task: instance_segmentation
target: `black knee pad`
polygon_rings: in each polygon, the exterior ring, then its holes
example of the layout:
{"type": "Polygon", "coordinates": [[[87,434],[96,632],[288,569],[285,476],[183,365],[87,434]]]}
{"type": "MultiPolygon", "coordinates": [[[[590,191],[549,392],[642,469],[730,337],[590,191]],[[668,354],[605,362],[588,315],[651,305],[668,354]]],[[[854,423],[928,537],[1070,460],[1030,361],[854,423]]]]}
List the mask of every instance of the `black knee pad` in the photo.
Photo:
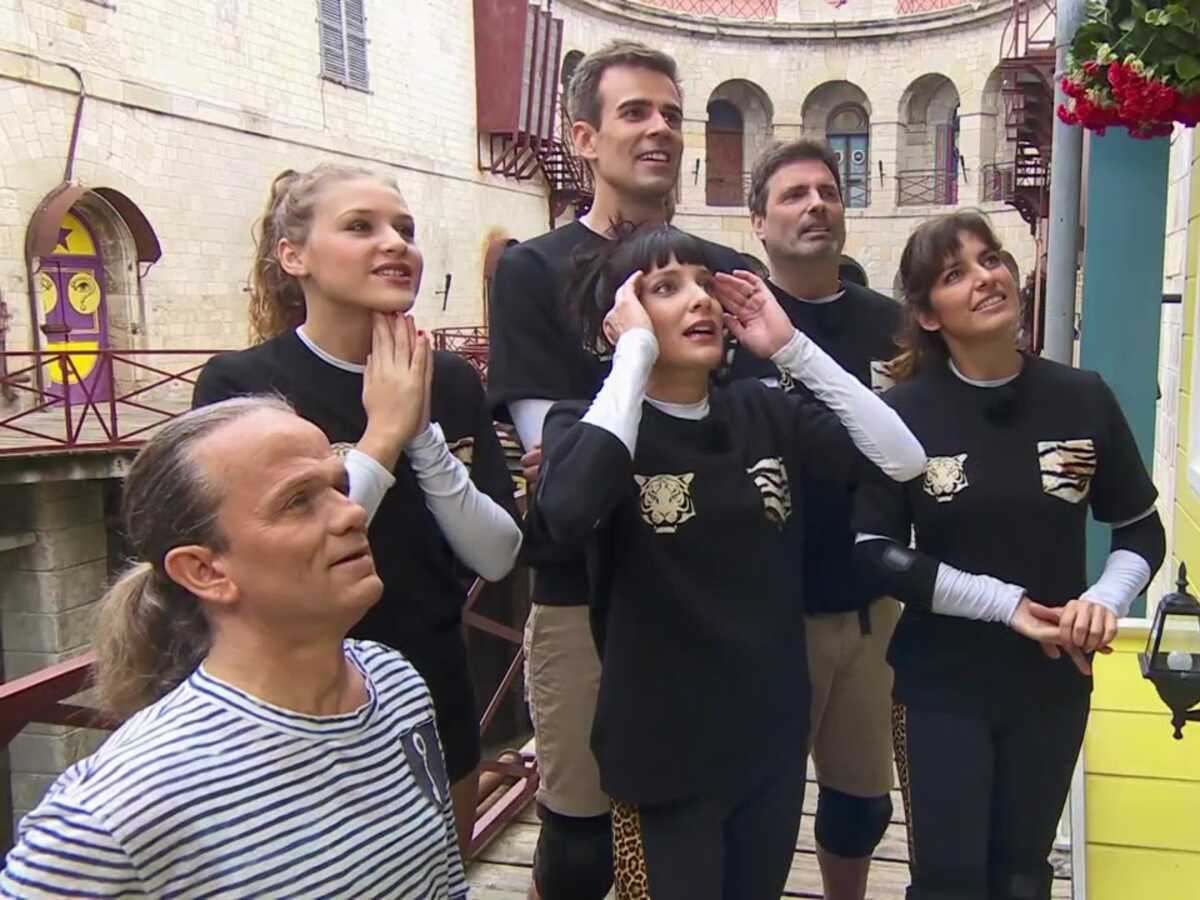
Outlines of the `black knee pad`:
{"type": "Polygon", "coordinates": [[[822,785],[819,790],[815,829],[815,837],[821,848],[836,856],[847,858],[864,858],[869,856],[882,838],[888,826],[893,808],[890,795],[866,798],[854,796],[822,785]]]}
{"type": "Polygon", "coordinates": [[[533,877],[542,900],[603,900],[613,884],[611,816],[577,817],[564,816],[539,806],[542,823],[534,858],[533,877]]]}

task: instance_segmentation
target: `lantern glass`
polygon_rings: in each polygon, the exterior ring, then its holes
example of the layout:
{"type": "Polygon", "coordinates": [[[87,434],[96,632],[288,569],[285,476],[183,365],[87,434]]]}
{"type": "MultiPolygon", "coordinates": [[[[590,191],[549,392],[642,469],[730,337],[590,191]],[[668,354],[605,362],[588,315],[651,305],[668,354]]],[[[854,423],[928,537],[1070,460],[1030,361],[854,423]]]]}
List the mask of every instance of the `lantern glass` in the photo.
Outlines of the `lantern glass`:
{"type": "Polygon", "coordinates": [[[1200,605],[1189,595],[1176,593],[1163,598],[1158,607],[1153,625],[1147,638],[1146,654],[1148,670],[1155,673],[1168,673],[1177,674],[1192,673],[1200,677],[1200,605]]]}

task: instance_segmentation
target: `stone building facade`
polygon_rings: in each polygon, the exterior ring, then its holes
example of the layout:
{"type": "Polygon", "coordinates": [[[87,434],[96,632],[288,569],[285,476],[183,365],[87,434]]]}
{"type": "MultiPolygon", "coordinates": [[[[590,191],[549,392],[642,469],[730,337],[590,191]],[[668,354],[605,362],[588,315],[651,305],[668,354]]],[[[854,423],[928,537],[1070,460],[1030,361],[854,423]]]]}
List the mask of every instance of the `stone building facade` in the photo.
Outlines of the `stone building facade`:
{"type": "MultiPolygon", "coordinates": [[[[70,308],[92,317],[98,344],[119,349],[220,349],[246,344],[246,279],[252,255],[252,230],[275,174],[328,159],[359,163],[394,173],[416,217],[427,271],[416,315],[423,328],[483,324],[483,265],[487,240],[498,233],[525,240],[549,226],[547,187],[539,178],[516,181],[481,170],[485,144],[476,127],[476,65],[472,0],[219,0],[185,5],[158,0],[0,0],[0,350],[23,351],[56,347],[55,316],[70,308]]],[[[904,238],[925,217],[960,205],[982,206],[1025,272],[1035,263],[1030,229],[1010,207],[988,199],[1009,155],[997,63],[1012,4],[1003,0],[852,0],[839,6],[820,0],[555,0],[567,61],[622,36],[667,49],[680,63],[685,101],[685,141],[677,224],[761,257],[744,206],[744,174],[769,140],[826,136],[842,151],[851,204],[846,253],[874,288],[891,294],[904,238]]],[[[12,678],[84,650],[88,640],[87,609],[111,572],[104,485],[121,474],[130,454],[123,451],[78,458],[8,455],[0,459],[0,638],[4,677],[12,678]]],[[[12,807],[17,816],[34,805],[56,772],[94,744],[97,735],[50,725],[31,728],[11,745],[12,807]]],[[[0,422],[14,408],[20,394],[0,389],[0,422]]]]}

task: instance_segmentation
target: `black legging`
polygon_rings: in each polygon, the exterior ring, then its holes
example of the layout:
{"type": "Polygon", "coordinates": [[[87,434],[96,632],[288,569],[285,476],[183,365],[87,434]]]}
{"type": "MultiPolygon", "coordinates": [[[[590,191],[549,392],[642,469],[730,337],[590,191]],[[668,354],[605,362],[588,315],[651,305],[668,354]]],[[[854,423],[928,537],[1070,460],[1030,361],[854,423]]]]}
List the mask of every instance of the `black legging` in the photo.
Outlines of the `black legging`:
{"type": "Polygon", "coordinates": [[[973,716],[896,705],[894,709],[895,755],[907,817],[912,883],[907,892],[907,900],[1049,900],[1053,874],[1048,859],[1086,727],[1090,698],[1040,707],[1006,715],[985,711],[973,716]]]}

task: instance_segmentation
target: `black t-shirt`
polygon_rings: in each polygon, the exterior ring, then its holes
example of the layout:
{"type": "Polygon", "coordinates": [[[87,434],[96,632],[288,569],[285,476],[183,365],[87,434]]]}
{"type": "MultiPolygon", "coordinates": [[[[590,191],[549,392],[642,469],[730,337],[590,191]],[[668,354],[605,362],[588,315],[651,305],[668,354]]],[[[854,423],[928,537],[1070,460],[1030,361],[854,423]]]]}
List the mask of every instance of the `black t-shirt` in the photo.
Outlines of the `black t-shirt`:
{"type": "MultiPolygon", "coordinates": [[[[852,562],[853,533],[850,524],[854,486],[807,479],[796,487],[803,492],[803,516],[794,517],[787,529],[791,553],[802,552],[804,605],[808,614],[836,613],[864,609],[874,598],[852,562]]],[[[846,281],[842,297],[826,303],[809,303],[794,297],[772,282],[769,286],[795,326],[862,383],[879,390],[891,384],[883,377],[881,364],[898,354],[895,338],[901,324],[900,304],[867,288],[846,281]]],[[[731,377],[777,378],[782,389],[811,398],[811,392],[802,384],[777,371],[773,364],[739,348],[731,367],[731,377]]]]}
{"type": "MultiPolygon", "coordinates": [[[[599,356],[585,347],[576,315],[569,307],[569,290],[576,257],[603,245],[606,239],[580,222],[575,220],[550,232],[507,249],[498,263],[491,290],[489,337],[488,396],[497,418],[511,420],[507,407],[512,402],[528,399],[563,400],[593,398],[609,372],[612,358],[599,356]]],[[[533,602],[551,605],[586,605],[587,580],[582,555],[535,538],[526,540],[522,555],[536,569],[533,602]]],[[[705,241],[713,267],[723,272],[743,267],[742,259],[733,250],[705,241]]]]}
{"type": "Polygon", "coordinates": [[[807,670],[802,609],[794,588],[782,525],[795,513],[788,482],[805,477],[844,480],[883,476],[856,449],[842,425],[825,407],[791,398],[750,379],[710,392],[711,413],[701,421],[678,419],[644,403],[634,460],[614,434],[579,420],[590,404],[580,401],[555,404],[545,421],[543,473],[530,510],[530,529],[587,547],[593,631],[603,664],[592,739],[605,792],[619,800],[644,805],[712,792],[714,778],[725,787],[743,786],[804,746],[808,724],[807,670]]]}
{"type": "MultiPolygon", "coordinates": [[[[925,447],[929,460],[924,476],[902,485],[863,484],[856,494],[854,525],[857,531],[889,537],[907,546],[913,529],[918,550],[969,573],[986,574],[1023,587],[1035,602],[1060,607],[1086,590],[1085,530],[1088,505],[1097,520],[1110,523],[1133,519],[1152,507],[1157,496],[1117,400],[1098,374],[1027,356],[1021,374],[1005,387],[972,386],[941,365],[893,389],[884,396],[925,447]]],[[[1035,643],[1001,625],[936,614],[909,606],[904,611],[888,654],[895,671],[895,696],[901,703],[964,712],[1086,696],[1092,685],[1067,659],[1049,660],[1035,643]]]]}
{"type": "MultiPolygon", "coordinates": [[[[448,627],[460,622],[465,593],[464,572],[428,508],[415,476],[403,454],[394,470],[395,485],[385,494],[368,532],[377,570],[386,588],[381,599],[351,632],[352,637],[379,641],[403,651],[407,643],[432,630],[448,627]]],[[[277,392],[292,403],[299,415],[321,428],[337,452],[349,451],[363,435],[368,420],[361,400],[363,376],[322,361],[291,330],[255,347],[214,357],[199,374],[192,405],[202,406],[235,396],[277,392]]],[[[472,481],[516,518],[512,481],[489,415],[479,377],[468,363],[453,354],[435,351],[430,417],[442,428],[452,452],[470,468],[472,481]]]]}

